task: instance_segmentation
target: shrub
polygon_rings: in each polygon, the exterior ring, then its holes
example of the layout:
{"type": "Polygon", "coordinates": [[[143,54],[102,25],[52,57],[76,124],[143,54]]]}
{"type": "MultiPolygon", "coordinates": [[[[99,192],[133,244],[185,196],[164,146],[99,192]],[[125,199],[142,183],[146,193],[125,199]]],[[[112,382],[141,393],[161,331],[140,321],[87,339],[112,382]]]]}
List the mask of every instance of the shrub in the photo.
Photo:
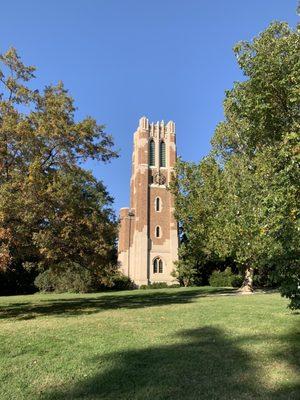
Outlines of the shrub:
{"type": "Polygon", "coordinates": [[[117,290],[131,290],[135,288],[135,286],[134,284],[129,277],[120,274],[113,277],[112,282],[112,289],[117,290]]]}
{"type": "Polygon", "coordinates": [[[258,270],[256,274],[254,275],[253,280],[253,286],[257,288],[274,288],[278,287],[278,282],[276,282],[274,272],[273,272],[270,267],[270,271],[267,273],[263,270],[258,270]]]}
{"type": "Polygon", "coordinates": [[[243,283],[244,279],[243,276],[239,275],[233,275],[231,279],[231,286],[237,288],[241,287],[243,283]]]}
{"type": "Polygon", "coordinates": [[[294,278],[295,279],[288,279],[290,280],[285,279],[280,288],[281,294],[281,295],[290,299],[290,301],[289,308],[293,310],[299,310],[300,308],[300,280],[298,280],[294,278]]]}
{"type": "Polygon", "coordinates": [[[52,272],[48,270],[39,274],[35,279],[34,283],[37,288],[42,292],[49,292],[54,291],[54,279],[51,273],[52,272]]]}
{"type": "Polygon", "coordinates": [[[197,271],[193,264],[194,263],[188,263],[190,262],[184,260],[180,260],[174,263],[176,268],[172,271],[171,275],[178,280],[179,283],[186,287],[192,285],[194,282],[194,278],[197,271]]]}
{"type": "Polygon", "coordinates": [[[142,290],[145,290],[150,288],[150,285],[147,285],[143,284],[145,285],[140,285],[140,287],[138,287],[142,290]]]}
{"type": "Polygon", "coordinates": [[[90,292],[95,290],[94,281],[91,271],[87,270],[83,268],[77,264],[73,264],[67,267],[63,268],[58,271],[47,270],[39,274],[36,278],[34,282],[35,286],[41,291],[46,292],[50,292],[52,291],[60,293],[65,292],[72,292],[77,293],[90,292]]]}
{"type": "Polygon", "coordinates": [[[211,276],[209,280],[210,286],[217,287],[227,287],[232,285],[232,279],[234,276],[231,271],[230,266],[223,271],[214,271],[211,276]]]}
{"type": "MultiPolygon", "coordinates": [[[[140,289],[144,290],[147,289],[157,289],[166,288],[170,288],[170,286],[168,286],[166,282],[154,282],[148,285],[142,285],[141,284],[140,289]]],[[[175,287],[177,287],[181,286],[179,285],[177,286],[175,287]]]]}
{"type": "Polygon", "coordinates": [[[166,282],[154,282],[150,285],[152,289],[168,288],[168,286],[166,282]]]}

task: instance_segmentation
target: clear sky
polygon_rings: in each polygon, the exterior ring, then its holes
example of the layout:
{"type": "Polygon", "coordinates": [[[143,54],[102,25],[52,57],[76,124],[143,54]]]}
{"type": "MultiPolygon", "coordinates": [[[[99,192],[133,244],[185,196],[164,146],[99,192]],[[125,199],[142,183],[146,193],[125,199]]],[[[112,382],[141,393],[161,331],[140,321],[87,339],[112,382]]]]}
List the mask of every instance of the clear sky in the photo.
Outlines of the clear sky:
{"type": "Polygon", "coordinates": [[[146,115],[152,121],[173,119],[176,124],[178,154],[186,160],[199,161],[209,150],[211,137],[217,123],[223,118],[222,103],[225,90],[231,88],[234,81],[242,79],[232,51],[233,44],[241,40],[249,40],[263,30],[274,20],[284,20],[295,26],[298,20],[296,13],[297,0],[47,0],[6,0],[1,3],[0,52],[4,52],[10,45],[16,47],[25,63],[34,65],[38,68],[36,83],[37,87],[62,80],[74,98],[78,107],[77,118],[91,115],[107,126],[106,130],[113,134],[116,145],[121,151],[120,158],[107,165],[89,162],[88,166],[98,178],[102,179],[115,199],[115,209],[129,205],[129,183],[133,133],[141,116],[146,115]]]}

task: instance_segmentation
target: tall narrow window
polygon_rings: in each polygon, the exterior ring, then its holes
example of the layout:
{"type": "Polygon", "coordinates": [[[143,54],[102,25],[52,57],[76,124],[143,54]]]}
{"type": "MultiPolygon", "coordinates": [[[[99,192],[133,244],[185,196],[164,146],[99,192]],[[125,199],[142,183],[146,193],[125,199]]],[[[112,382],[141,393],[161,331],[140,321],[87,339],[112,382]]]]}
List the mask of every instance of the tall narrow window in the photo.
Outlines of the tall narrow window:
{"type": "Polygon", "coordinates": [[[159,155],[160,163],[160,167],[166,167],[166,146],[164,141],[162,141],[160,142],[159,155]]]}
{"type": "Polygon", "coordinates": [[[159,212],[161,208],[160,202],[160,198],[158,196],[155,200],[155,211],[159,212]]]}
{"type": "Polygon", "coordinates": [[[163,263],[161,259],[160,258],[158,262],[159,266],[159,270],[158,268],[159,272],[159,273],[163,273],[163,263]]]}
{"type": "Polygon", "coordinates": [[[149,165],[151,166],[155,166],[155,142],[152,140],[150,140],[149,147],[149,165]]]}
{"type": "Polygon", "coordinates": [[[158,271],[158,266],[159,262],[158,258],[155,258],[153,262],[153,273],[157,273],[158,271]]]}
{"type": "Polygon", "coordinates": [[[155,235],[158,239],[160,236],[160,228],[158,225],[155,229],[155,235]]]}

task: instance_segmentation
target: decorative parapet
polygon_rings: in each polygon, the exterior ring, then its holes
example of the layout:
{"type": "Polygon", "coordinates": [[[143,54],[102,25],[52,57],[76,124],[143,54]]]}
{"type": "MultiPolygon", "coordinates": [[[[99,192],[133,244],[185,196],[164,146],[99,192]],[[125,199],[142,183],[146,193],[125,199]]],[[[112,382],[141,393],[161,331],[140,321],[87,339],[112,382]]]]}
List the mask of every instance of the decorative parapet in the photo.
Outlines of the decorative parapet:
{"type": "Polygon", "coordinates": [[[139,123],[138,130],[148,131],[150,137],[159,138],[164,138],[168,136],[169,135],[175,135],[175,124],[173,121],[169,121],[166,125],[163,120],[161,122],[157,121],[156,123],[149,123],[149,121],[147,117],[143,116],[144,117],[140,118],[139,123]]]}

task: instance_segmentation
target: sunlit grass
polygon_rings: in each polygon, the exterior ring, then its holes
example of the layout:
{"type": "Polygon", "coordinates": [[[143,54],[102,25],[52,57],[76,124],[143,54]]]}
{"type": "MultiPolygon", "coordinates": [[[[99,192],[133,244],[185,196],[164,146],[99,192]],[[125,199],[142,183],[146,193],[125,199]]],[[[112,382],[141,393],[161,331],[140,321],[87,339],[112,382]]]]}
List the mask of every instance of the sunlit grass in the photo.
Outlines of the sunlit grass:
{"type": "Polygon", "coordinates": [[[287,310],[287,302],[277,294],[261,294],[245,296],[233,296],[230,289],[217,293],[215,288],[184,288],[81,295],[68,294],[20,296],[0,298],[0,399],[188,399],[300,399],[300,316],[287,310]]]}

